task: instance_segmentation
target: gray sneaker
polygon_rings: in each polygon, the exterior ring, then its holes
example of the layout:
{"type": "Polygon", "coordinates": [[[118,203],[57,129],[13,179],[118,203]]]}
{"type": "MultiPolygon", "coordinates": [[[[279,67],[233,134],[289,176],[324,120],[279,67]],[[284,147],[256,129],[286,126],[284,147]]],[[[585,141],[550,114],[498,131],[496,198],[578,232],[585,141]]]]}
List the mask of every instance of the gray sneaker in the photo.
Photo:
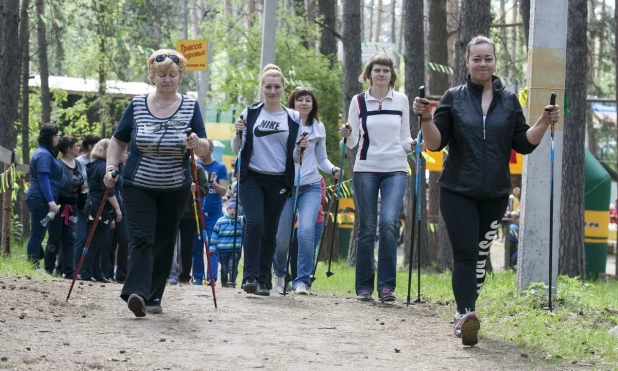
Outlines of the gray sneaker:
{"type": "Polygon", "coordinates": [[[468,346],[475,346],[478,342],[478,334],[480,327],[480,321],[475,312],[466,312],[459,320],[455,325],[454,332],[456,336],[461,337],[463,345],[468,346]]]}
{"type": "Polygon", "coordinates": [[[274,285],[273,285],[276,292],[283,295],[285,283],[285,277],[281,277],[275,276],[274,279],[274,285]]]}
{"type": "Polygon", "coordinates": [[[162,306],[159,304],[156,304],[152,305],[147,305],[146,308],[147,313],[152,314],[162,314],[162,306]]]}
{"type": "Polygon", "coordinates": [[[295,293],[298,295],[309,295],[306,285],[303,284],[299,284],[295,289],[295,293]]]}
{"type": "Polygon", "coordinates": [[[128,308],[133,312],[136,317],[143,317],[147,315],[146,307],[144,299],[140,296],[136,294],[131,294],[128,299],[127,302],[128,308]]]}

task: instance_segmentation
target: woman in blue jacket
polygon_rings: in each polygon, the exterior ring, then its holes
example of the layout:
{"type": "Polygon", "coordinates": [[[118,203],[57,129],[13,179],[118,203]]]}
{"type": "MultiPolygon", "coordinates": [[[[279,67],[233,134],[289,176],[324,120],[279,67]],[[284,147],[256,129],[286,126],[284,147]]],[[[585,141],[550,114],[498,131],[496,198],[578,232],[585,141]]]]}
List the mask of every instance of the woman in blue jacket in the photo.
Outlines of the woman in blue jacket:
{"type": "Polygon", "coordinates": [[[483,36],[475,36],[467,46],[465,58],[469,73],[466,84],[450,89],[445,93],[432,118],[427,99],[416,97],[413,106],[414,113],[422,116],[422,132],[427,149],[437,151],[449,144],[449,155],[445,161],[440,181],[440,207],[452,246],[454,258],[452,285],[457,307],[454,332],[456,336],[461,337],[463,345],[475,345],[478,341],[479,320],[475,312],[475,304],[485,279],[486,261],[492,243],[507,205],[511,187],[509,165],[511,149],[524,154],[530,153],[538,146],[550,123],[559,121],[560,110],[558,106],[547,106],[532,128],[528,126],[516,95],[505,89],[498,78],[492,75],[496,67],[495,47],[491,40],[483,36]]]}
{"type": "Polygon", "coordinates": [[[47,231],[47,226],[42,226],[41,221],[45,218],[47,214],[51,212],[55,215],[59,209],[58,203],[60,182],[62,178],[62,168],[55,156],[53,149],[57,146],[59,138],[59,131],[57,126],[53,124],[44,124],[41,128],[37,140],[39,145],[32,156],[29,167],[30,177],[30,184],[25,197],[26,205],[30,212],[31,220],[31,230],[27,248],[27,257],[37,268],[40,257],[39,253],[41,249],[41,245],[47,231]]]}

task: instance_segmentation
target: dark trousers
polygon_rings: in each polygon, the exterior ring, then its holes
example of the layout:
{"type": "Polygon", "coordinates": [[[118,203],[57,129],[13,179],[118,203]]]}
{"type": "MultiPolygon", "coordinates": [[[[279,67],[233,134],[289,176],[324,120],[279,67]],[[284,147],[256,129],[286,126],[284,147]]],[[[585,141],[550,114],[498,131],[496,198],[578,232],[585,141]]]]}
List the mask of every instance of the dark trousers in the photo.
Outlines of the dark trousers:
{"type": "Polygon", "coordinates": [[[37,268],[39,264],[39,261],[43,256],[39,254],[42,249],[41,246],[48,228],[48,226],[44,227],[41,223],[49,211],[49,206],[46,200],[40,197],[36,197],[26,196],[25,201],[27,207],[30,213],[31,221],[31,229],[27,247],[27,257],[37,268]]]}
{"type": "Polygon", "coordinates": [[[231,283],[235,284],[237,279],[238,271],[239,260],[241,256],[241,250],[237,248],[236,252],[236,256],[234,257],[233,251],[219,251],[219,261],[221,269],[221,280],[222,284],[231,283]]]}
{"type": "Polygon", "coordinates": [[[130,186],[124,188],[123,198],[129,230],[129,244],[128,273],[120,296],[126,301],[131,294],[136,294],[144,298],[147,304],[152,304],[161,301],[170,272],[175,248],[176,237],[184,211],[190,196],[190,188],[184,188],[176,191],[158,192],[130,186]]]}
{"type": "Polygon", "coordinates": [[[191,282],[191,274],[193,255],[193,248],[194,238],[197,234],[197,225],[195,219],[182,219],[180,226],[180,237],[181,243],[180,254],[180,258],[182,270],[179,275],[179,282],[191,282]]]}
{"type": "MultiPolygon", "coordinates": [[[[109,278],[104,275],[101,264],[102,262],[102,254],[104,249],[107,245],[109,240],[111,221],[107,221],[107,225],[104,220],[99,220],[97,224],[89,247],[87,251],[81,268],[79,274],[83,280],[109,278]]],[[[88,220],[87,226],[89,232],[93,226],[93,221],[88,220]]]]}
{"type": "Polygon", "coordinates": [[[54,219],[48,226],[48,238],[44,258],[44,266],[47,272],[51,274],[55,267],[57,273],[64,273],[68,277],[72,277],[74,271],[73,260],[73,253],[75,237],[75,230],[77,215],[77,205],[70,205],[73,210],[69,215],[67,220],[63,215],[69,206],[65,204],[60,207],[59,212],[54,219]],[[58,254],[60,254],[60,261],[56,269],[56,259],[58,254]]]}
{"type": "Polygon", "coordinates": [[[486,261],[489,254],[491,245],[495,237],[508,203],[508,195],[497,198],[486,198],[480,199],[468,197],[446,189],[442,187],[440,191],[440,206],[452,247],[454,259],[452,278],[452,285],[458,312],[462,314],[467,310],[475,312],[475,303],[483,285],[486,274],[486,261]]]}
{"type": "Polygon", "coordinates": [[[244,255],[244,263],[243,282],[250,277],[256,278],[260,283],[265,284],[268,288],[272,288],[271,277],[271,271],[276,245],[276,238],[280,216],[290,192],[286,187],[283,175],[269,175],[248,171],[248,175],[242,182],[240,188],[240,198],[245,214],[246,219],[245,232],[243,237],[244,255]]]}
{"type": "Polygon", "coordinates": [[[127,275],[128,245],[128,231],[126,219],[124,218],[119,222],[115,222],[115,228],[110,231],[109,242],[104,249],[102,255],[102,267],[103,273],[106,278],[110,278],[114,277],[114,265],[115,261],[117,266],[116,276],[116,280],[120,281],[124,281],[127,275]]]}

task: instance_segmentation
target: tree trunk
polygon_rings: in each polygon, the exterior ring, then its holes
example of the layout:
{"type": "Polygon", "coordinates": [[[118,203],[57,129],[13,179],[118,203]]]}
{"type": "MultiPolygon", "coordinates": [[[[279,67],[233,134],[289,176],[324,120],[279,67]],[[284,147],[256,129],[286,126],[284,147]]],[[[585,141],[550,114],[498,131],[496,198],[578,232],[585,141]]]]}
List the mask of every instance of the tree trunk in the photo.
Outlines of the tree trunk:
{"type": "Polygon", "coordinates": [[[380,41],[380,37],[382,24],[382,18],[383,4],[382,0],[378,0],[377,8],[376,13],[377,20],[376,21],[376,30],[375,35],[374,42],[378,43],[380,41]]]}
{"type": "MultiPolygon", "coordinates": [[[[248,0],[246,3],[246,15],[245,20],[247,29],[251,29],[253,27],[254,23],[254,19],[256,11],[255,4],[255,0],[248,0]]],[[[197,23],[197,10],[195,7],[195,0],[191,0],[193,7],[192,18],[195,18],[195,21],[193,23],[195,26],[197,23]]]]}
{"type": "MultiPolygon", "coordinates": [[[[29,55],[29,17],[28,12],[29,4],[29,0],[22,0],[21,13],[20,32],[19,36],[21,53],[22,60],[21,65],[21,117],[22,161],[23,164],[29,164],[30,159],[29,132],[29,64],[30,60],[29,55]]],[[[29,174],[25,174],[20,183],[19,197],[20,220],[23,226],[22,233],[23,238],[30,235],[30,219],[29,210],[24,206],[25,190],[25,185],[29,180],[29,174]]]]}
{"type": "Polygon", "coordinates": [[[447,0],[447,31],[450,35],[448,39],[448,65],[453,66],[455,65],[455,54],[457,35],[457,31],[459,27],[459,0],[447,0]]]}
{"type": "MultiPolygon", "coordinates": [[[[424,5],[423,0],[409,0],[404,3],[404,11],[405,66],[405,90],[409,100],[411,113],[414,96],[418,96],[420,86],[424,86],[425,75],[424,68],[424,5]]],[[[412,243],[416,238],[411,233],[414,225],[416,233],[420,233],[420,247],[414,248],[414,262],[418,259],[418,253],[420,249],[420,260],[423,267],[430,266],[427,238],[427,216],[425,204],[426,194],[424,165],[419,175],[420,189],[417,202],[421,203],[421,216],[420,231],[417,227],[417,210],[414,210],[415,176],[409,177],[408,185],[405,198],[405,212],[407,221],[404,236],[404,263],[409,263],[410,250],[416,242],[412,243]]],[[[410,120],[411,135],[415,138],[419,130],[417,116],[411,115],[410,120]]],[[[410,163],[411,167],[416,170],[416,163],[410,163]]]]}
{"type": "MultiPolygon", "coordinates": [[[[293,4],[294,12],[298,17],[306,18],[305,0],[293,0],[293,4]]],[[[302,45],[303,45],[305,49],[309,48],[307,37],[304,33],[300,35],[302,45]]]]}
{"type": "Polygon", "coordinates": [[[337,57],[337,40],[334,33],[336,31],[337,5],[335,1],[327,0],[318,0],[319,13],[323,18],[323,22],[327,28],[323,27],[321,31],[320,45],[319,49],[321,54],[329,57],[331,69],[334,65],[337,57]]]}
{"type": "MultiPolygon", "coordinates": [[[[614,40],[618,40],[618,6],[614,6],[614,40]]],[[[618,73],[615,73],[615,92],[617,98],[618,96],[618,73]]],[[[617,57],[618,55],[618,42],[614,42],[614,52],[617,57]]],[[[618,126],[617,124],[616,131],[616,143],[618,143],[618,126]]],[[[615,169],[618,169],[618,156],[616,156],[616,165],[615,169]]],[[[617,262],[616,267],[617,273],[618,271],[618,264],[617,262]]],[[[617,109],[618,107],[618,101],[617,103],[617,109]]]]}
{"type": "MultiPolygon", "coordinates": [[[[428,13],[430,14],[428,28],[428,57],[430,61],[444,65],[448,65],[448,44],[447,21],[447,0],[428,0],[428,13]]],[[[438,225],[440,221],[439,204],[439,196],[440,188],[438,184],[439,172],[430,172],[429,183],[428,222],[433,224],[438,225]]],[[[448,75],[435,71],[430,70],[428,76],[428,90],[431,95],[442,95],[449,87],[448,75]]],[[[439,251],[448,247],[440,244],[440,234],[445,232],[438,228],[434,228],[434,231],[429,233],[428,239],[430,255],[431,259],[438,259],[444,254],[439,251]]]]}
{"type": "MultiPolygon", "coordinates": [[[[603,56],[605,48],[605,37],[599,37],[599,50],[597,62],[596,77],[598,78],[600,77],[600,73],[604,66],[603,60],[603,56]]],[[[601,15],[601,19],[605,20],[606,12],[606,0],[602,0],[601,15]]]]}
{"type": "MultiPolygon", "coordinates": [[[[508,68],[510,64],[507,45],[507,28],[503,26],[500,30],[500,41],[499,41],[501,53],[501,57],[502,61],[498,65],[500,75],[501,74],[504,76],[508,76],[508,68]]],[[[505,4],[506,0],[500,0],[500,19],[499,23],[506,24],[506,8],[505,4]]]]}
{"type": "Polygon", "coordinates": [[[561,192],[559,252],[559,273],[573,277],[577,276],[584,277],[585,272],[584,223],[584,147],[586,99],[587,47],[587,0],[569,0],[568,7],[567,53],[566,63],[566,90],[569,95],[570,114],[564,120],[563,158],[569,160],[562,163],[562,181],[561,192]]]}
{"type": "Polygon", "coordinates": [[[161,34],[160,7],[160,0],[150,0],[153,10],[152,16],[153,36],[154,46],[152,47],[156,50],[161,48],[162,39],[161,34]]]}
{"type": "Polygon", "coordinates": [[[59,25],[65,24],[66,20],[64,16],[64,4],[52,3],[55,9],[52,12],[54,20],[51,24],[51,35],[54,43],[53,60],[53,65],[54,69],[53,74],[60,76],[65,75],[65,71],[63,71],[62,67],[65,60],[64,35],[64,29],[59,25]]]}
{"type": "MultiPolygon", "coordinates": [[[[587,54],[588,56],[588,69],[586,75],[586,87],[590,87],[591,94],[595,95],[596,91],[594,83],[595,75],[595,29],[591,29],[595,23],[594,0],[589,0],[588,19],[587,21],[591,28],[590,30],[587,42],[588,50],[587,54]]],[[[591,103],[586,102],[585,106],[586,110],[586,146],[593,155],[597,156],[595,132],[593,124],[593,116],[591,108],[591,103]]]]}
{"type": "Polygon", "coordinates": [[[491,0],[462,0],[461,9],[459,16],[459,21],[458,40],[456,50],[454,86],[464,84],[468,74],[465,61],[465,53],[467,45],[472,37],[480,34],[489,36],[489,29],[491,22],[491,0]]]}
{"type": "MultiPolygon", "coordinates": [[[[373,36],[374,16],[374,0],[370,0],[369,10],[369,23],[368,27],[369,31],[369,36],[366,40],[370,41],[373,40],[373,36]]],[[[364,0],[361,0],[363,5],[364,5],[364,0]]]]}
{"type": "MultiPolygon", "coordinates": [[[[347,119],[349,106],[354,95],[359,93],[362,87],[358,79],[361,72],[361,33],[360,24],[361,0],[342,0],[342,12],[343,28],[342,32],[343,54],[343,107],[344,123],[347,119]]],[[[358,216],[356,214],[354,228],[351,235],[347,263],[352,266],[355,265],[356,257],[356,239],[358,228],[358,216]]],[[[353,150],[347,149],[347,154],[349,174],[353,174],[354,164],[357,146],[353,150]]],[[[354,199],[356,205],[356,195],[354,199]]]]}
{"type": "MultiPolygon", "coordinates": [[[[98,72],[98,111],[100,126],[100,134],[101,138],[106,138],[106,127],[108,119],[106,113],[107,104],[105,102],[106,84],[107,74],[106,59],[104,56],[106,55],[105,32],[105,20],[104,20],[106,8],[102,1],[98,1],[97,8],[97,35],[99,39],[98,46],[99,51],[98,66],[97,68],[98,72]]],[[[151,5],[156,6],[156,0],[151,0],[151,5]]],[[[156,24],[154,28],[156,36],[157,30],[156,24]]]]}
{"type": "Polygon", "coordinates": [[[42,111],[41,124],[48,123],[51,121],[51,98],[49,86],[49,74],[47,52],[46,30],[46,26],[43,20],[45,9],[45,4],[44,0],[36,0],[35,8],[37,15],[35,18],[37,21],[37,31],[39,70],[41,82],[41,97],[42,111]]]}
{"type": "Polygon", "coordinates": [[[390,42],[393,44],[397,43],[396,42],[396,16],[395,12],[396,8],[396,0],[391,0],[391,29],[390,42]]]}
{"type": "MultiPolygon", "coordinates": [[[[0,133],[0,146],[13,151],[16,145],[16,137],[14,124],[18,116],[19,77],[20,64],[15,62],[20,60],[20,49],[14,46],[19,45],[18,31],[19,23],[19,0],[5,0],[2,11],[3,15],[2,24],[2,46],[13,46],[3,49],[3,54],[0,60],[0,133]]],[[[1,194],[3,199],[2,210],[2,232],[0,246],[0,254],[10,255],[11,235],[11,206],[12,184],[1,194]]],[[[5,163],[3,172],[8,169],[9,165],[5,163]]]]}
{"type": "MultiPolygon", "coordinates": [[[[188,39],[188,17],[189,11],[188,4],[188,0],[182,0],[182,27],[183,25],[182,31],[183,39],[186,40],[188,39]]],[[[225,4],[225,12],[226,16],[232,16],[231,0],[227,0],[225,4]]]]}
{"type": "Polygon", "coordinates": [[[529,42],[530,15],[530,0],[519,0],[519,5],[522,19],[523,27],[525,38],[525,42],[526,50],[527,50],[529,42]]]}
{"type": "MultiPolygon", "coordinates": [[[[517,33],[518,27],[511,27],[510,51],[511,57],[511,62],[510,66],[509,75],[512,79],[517,77],[517,33]]],[[[518,9],[518,4],[516,1],[514,5],[513,4],[511,23],[516,25],[517,21],[518,9]]]]}
{"type": "Polygon", "coordinates": [[[404,4],[401,5],[401,6],[399,30],[399,35],[397,47],[398,54],[402,54],[403,50],[404,28],[403,21],[404,23],[404,16],[403,12],[404,4]]]}

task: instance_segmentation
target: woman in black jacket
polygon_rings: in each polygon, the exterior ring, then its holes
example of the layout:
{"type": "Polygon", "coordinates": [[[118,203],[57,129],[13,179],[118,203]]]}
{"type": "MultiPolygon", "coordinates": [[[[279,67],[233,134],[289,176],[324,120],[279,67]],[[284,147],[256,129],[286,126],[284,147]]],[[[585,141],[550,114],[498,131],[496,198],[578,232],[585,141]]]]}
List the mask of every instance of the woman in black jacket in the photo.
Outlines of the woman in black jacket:
{"type": "Polygon", "coordinates": [[[427,148],[436,151],[449,145],[449,155],[445,161],[440,181],[440,207],[453,249],[454,260],[452,285],[457,307],[454,332],[456,336],[461,337],[464,345],[475,345],[478,341],[479,320],[475,313],[475,303],[484,281],[486,260],[492,242],[506,208],[511,188],[509,164],[511,149],[523,154],[531,153],[541,141],[550,123],[558,121],[560,116],[559,105],[547,106],[533,127],[528,126],[516,95],[503,87],[499,79],[493,75],[496,65],[495,47],[491,40],[483,36],[475,36],[467,46],[465,59],[469,72],[466,84],[448,90],[441,100],[433,116],[427,107],[429,102],[423,98],[416,97],[413,106],[414,113],[422,116],[422,132],[427,148]]]}

